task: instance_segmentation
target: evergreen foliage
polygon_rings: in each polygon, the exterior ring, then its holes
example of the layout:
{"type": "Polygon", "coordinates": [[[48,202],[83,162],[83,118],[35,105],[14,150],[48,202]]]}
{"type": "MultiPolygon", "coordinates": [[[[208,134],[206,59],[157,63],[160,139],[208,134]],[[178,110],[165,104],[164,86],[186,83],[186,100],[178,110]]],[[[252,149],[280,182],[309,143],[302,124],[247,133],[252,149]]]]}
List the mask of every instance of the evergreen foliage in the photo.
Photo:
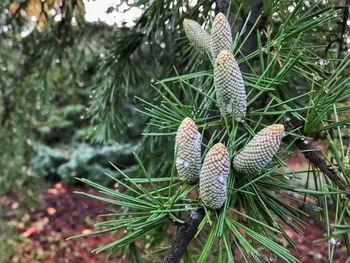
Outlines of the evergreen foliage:
{"type": "MultiPolygon", "coordinates": [[[[316,132],[328,133],[345,125],[347,121],[335,121],[326,117],[338,111],[336,103],[348,100],[350,95],[348,82],[350,76],[345,72],[349,64],[349,55],[332,58],[330,54],[324,55],[325,42],[318,32],[339,19],[340,11],[318,3],[307,7],[302,0],[295,5],[287,2],[272,5],[266,28],[256,35],[257,49],[247,55],[242,50],[250,34],[256,34],[252,28],[249,32],[247,19],[234,35],[231,49],[239,64],[245,65],[243,75],[244,83],[248,91],[248,111],[244,123],[237,123],[232,115],[221,115],[216,102],[211,63],[207,61],[208,69],[202,70],[194,64],[192,72],[183,74],[176,70],[174,76],[157,81],[152,87],[158,96],[153,99],[139,99],[145,106],[140,111],[149,117],[148,126],[144,134],[152,144],[162,148],[162,155],[148,150],[146,160],[150,160],[153,153],[164,166],[169,163],[169,172],[165,173],[152,164],[147,170],[139,157],[135,156],[144,174],[137,178],[131,178],[117,167],[116,181],[124,184],[125,192],[112,190],[84,179],[82,181],[96,188],[109,197],[93,196],[82,193],[96,199],[125,207],[125,212],[110,214],[111,218],[96,225],[106,227],[88,235],[114,231],[123,227],[127,231],[122,238],[98,248],[97,252],[126,247],[137,240],[142,241],[140,245],[151,244],[148,254],[141,253],[145,259],[167,246],[168,242],[157,235],[169,219],[176,224],[185,224],[183,216],[195,217],[204,208],[205,214],[198,227],[193,247],[188,246],[185,261],[208,261],[231,262],[239,258],[247,262],[261,262],[277,256],[287,262],[298,262],[281,243],[282,238],[294,244],[282,226],[282,222],[299,234],[304,226],[300,216],[306,213],[299,208],[307,205],[306,196],[318,201],[313,207],[323,212],[322,218],[330,223],[328,203],[331,199],[334,206],[340,206],[339,194],[345,193],[312,164],[306,172],[308,177],[314,175],[315,189],[299,183],[301,174],[279,169],[286,166],[284,159],[296,150],[292,142],[312,138],[316,132]],[[261,129],[272,124],[285,123],[287,140],[280,146],[281,150],[272,163],[261,171],[249,171],[243,175],[231,168],[227,183],[228,195],[221,210],[211,210],[198,199],[189,194],[198,191],[198,185],[189,185],[178,180],[175,168],[175,160],[169,162],[172,152],[165,147],[165,141],[173,142],[177,128],[185,117],[192,117],[202,134],[203,158],[217,141],[226,145],[231,160],[261,129]],[[285,200],[304,195],[305,199],[299,198],[300,207],[285,200]],[[241,254],[233,255],[232,246],[237,247],[241,254]],[[292,120],[302,124],[295,127],[288,124],[292,120]],[[327,67],[322,63],[327,59],[327,67]]],[[[332,258],[336,244],[329,241],[329,259],[332,258]]],[[[340,180],[347,182],[344,173],[340,173],[340,180]]],[[[235,24],[240,19],[235,15],[235,24]]],[[[341,220],[345,218],[343,209],[341,220]]],[[[330,228],[327,235],[331,237],[330,228]]],[[[343,235],[346,243],[347,237],[343,235]]]]}
{"type": "MultiPolygon", "coordinates": [[[[35,161],[41,170],[50,169],[61,176],[94,171],[91,178],[80,177],[79,181],[99,190],[102,195],[80,194],[111,204],[111,211],[96,224],[96,232],[75,236],[80,237],[124,230],[122,237],[95,250],[124,256],[130,262],[152,262],[171,248],[168,237],[179,238],[169,225],[186,226],[191,219],[200,219],[191,245],[185,248],[183,262],[232,262],[236,260],[262,262],[277,258],[290,262],[299,262],[282,244],[282,239],[295,246],[282,225],[302,234],[304,208],[309,207],[326,224],[325,237],[328,241],[328,260],[332,261],[338,242],[343,242],[350,257],[349,228],[346,221],[349,216],[348,201],[350,181],[346,159],[350,156],[349,138],[350,62],[347,23],[349,18],[348,1],[272,1],[211,1],[199,0],[192,4],[188,1],[157,1],[140,0],[128,5],[143,8],[143,13],[132,27],[110,27],[100,24],[89,24],[84,21],[84,3],[80,0],[71,1],[55,0],[14,2],[6,0],[0,4],[0,72],[0,108],[1,136],[0,188],[8,191],[14,184],[22,185],[29,174],[34,141],[44,142],[52,147],[72,140],[105,143],[140,141],[138,150],[131,146],[121,153],[128,155],[133,152],[134,161],[124,165],[113,160],[116,152],[103,145],[99,152],[82,143],[84,150],[73,153],[70,161],[63,165],[63,156],[47,148],[35,161]],[[210,205],[198,197],[199,182],[192,184],[180,180],[176,167],[175,135],[184,118],[192,118],[201,134],[202,164],[214,145],[224,144],[231,162],[261,130],[271,125],[285,124],[285,137],[271,162],[245,174],[230,167],[227,181],[223,179],[227,187],[222,206],[210,205]],[[238,122],[234,114],[220,114],[215,90],[215,63],[208,52],[200,53],[189,42],[182,26],[185,19],[195,20],[207,32],[214,28],[215,15],[224,11],[232,31],[229,49],[239,66],[247,94],[247,111],[243,122],[238,122]],[[285,159],[300,150],[310,162],[308,169],[298,172],[287,170],[285,159]],[[307,143],[317,137],[328,142],[328,148],[317,153],[307,143]],[[102,177],[117,183],[118,189],[108,188],[105,183],[97,183],[102,177]],[[50,130],[69,135],[58,138],[50,138],[50,130]],[[97,166],[95,159],[103,157],[103,168],[97,166]],[[125,168],[132,168],[135,162],[138,168],[129,173],[125,168]],[[109,169],[105,167],[107,160],[113,161],[109,169]],[[102,168],[108,173],[103,177],[102,168]]],[[[211,54],[216,57],[220,49],[211,54]]]]}

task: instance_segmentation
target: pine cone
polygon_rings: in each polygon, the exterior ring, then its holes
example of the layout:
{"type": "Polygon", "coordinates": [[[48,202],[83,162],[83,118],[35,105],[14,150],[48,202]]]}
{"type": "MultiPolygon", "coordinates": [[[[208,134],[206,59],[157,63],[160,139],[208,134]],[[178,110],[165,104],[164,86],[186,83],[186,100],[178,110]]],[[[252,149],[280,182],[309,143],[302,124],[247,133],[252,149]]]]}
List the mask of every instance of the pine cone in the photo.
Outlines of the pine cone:
{"type": "Polygon", "coordinates": [[[277,152],[279,148],[284,130],[284,126],[281,124],[275,124],[267,127],[258,132],[254,137],[243,149],[234,159],[233,164],[234,168],[238,171],[247,174],[252,174],[260,171],[271,161],[273,157],[277,152]]]}
{"type": "Polygon", "coordinates": [[[238,65],[232,53],[228,50],[222,50],[219,54],[215,62],[214,67],[214,81],[216,93],[217,100],[222,114],[228,113],[232,113],[232,103],[234,106],[234,116],[236,120],[241,122],[245,118],[246,112],[247,102],[246,93],[244,85],[242,76],[238,65]]]}
{"type": "Polygon", "coordinates": [[[212,47],[212,56],[215,62],[215,60],[220,51],[225,50],[230,50],[231,48],[232,42],[232,38],[231,29],[228,21],[226,17],[223,13],[218,13],[215,18],[211,29],[212,47]]]}
{"type": "Polygon", "coordinates": [[[192,119],[187,117],[182,122],[179,127],[176,135],[175,146],[176,162],[176,166],[180,179],[185,180],[189,182],[193,182],[198,179],[199,173],[201,166],[201,135],[198,130],[196,125],[192,119]]]}
{"type": "Polygon", "coordinates": [[[342,165],[346,176],[349,177],[350,177],[350,165],[349,158],[350,160],[349,156],[345,156],[342,161],[342,165]]]}
{"type": "Polygon", "coordinates": [[[217,209],[221,207],[225,201],[227,193],[227,180],[229,172],[230,162],[229,156],[226,148],[223,144],[219,143],[213,146],[206,155],[200,174],[199,190],[201,199],[206,206],[213,209],[217,209]]]}
{"type": "Polygon", "coordinates": [[[203,29],[200,24],[193,20],[189,19],[184,19],[183,24],[184,30],[187,37],[193,46],[199,50],[199,51],[208,53],[210,56],[211,52],[211,37],[208,32],[203,29]]]}

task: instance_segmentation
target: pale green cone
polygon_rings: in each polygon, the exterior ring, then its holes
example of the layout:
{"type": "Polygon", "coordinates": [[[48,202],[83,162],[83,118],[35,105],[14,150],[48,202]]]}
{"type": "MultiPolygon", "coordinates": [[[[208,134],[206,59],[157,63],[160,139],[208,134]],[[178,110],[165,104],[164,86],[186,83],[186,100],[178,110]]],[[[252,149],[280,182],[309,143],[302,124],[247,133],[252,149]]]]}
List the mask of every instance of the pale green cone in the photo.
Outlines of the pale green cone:
{"type": "Polygon", "coordinates": [[[211,37],[208,32],[203,29],[200,24],[193,20],[189,19],[184,19],[183,24],[184,30],[187,37],[193,46],[197,49],[202,52],[204,52],[210,55],[211,53],[211,37]]]}
{"type": "Polygon", "coordinates": [[[213,146],[209,151],[206,156],[202,167],[200,173],[199,191],[201,200],[203,201],[204,205],[212,209],[217,209],[221,207],[225,201],[227,194],[227,181],[229,173],[230,161],[228,153],[226,148],[223,144],[219,143],[213,146]]]}
{"type": "Polygon", "coordinates": [[[345,156],[342,161],[342,165],[344,169],[345,175],[348,177],[350,177],[350,167],[349,156],[345,156]]]}
{"type": "Polygon", "coordinates": [[[177,132],[175,142],[176,166],[180,179],[184,180],[188,182],[194,182],[198,179],[201,166],[201,135],[198,130],[197,126],[191,118],[185,118],[180,125],[177,132]]]}
{"type": "Polygon", "coordinates": [[[244,120],[246,113],[247,104],[246,91],[244,85],[243,79],[238,65],[232,53],[228,50],[221,51],[216,60],[214,66],[214,82],[216,93],[216,97],[222,114],[228,113],[228,114],[232,112],[232,104],[234,107],[234,116],[236,120],[240,122],[244,120]]]}
{"type": "Polygon", "coordinates": [[[284,126],[281,124],[275,124],[267,127],[258,132],[254,137],[233,160],[233,165],[236,170],[242,173],[249,174],[260,172],[272,159],[277,152],[280,146],[281,141],[284,131],[284,126]]]}
{"type": "Polygon", "coordinates": [[[214,61],[220,52],[220,51],[225,50],[231,50],[232,40],[231,28],[228,21],[226,17],[223,13],[218,13],[215,18],[211,29],[212,49],[212,57],[214,61]]]}

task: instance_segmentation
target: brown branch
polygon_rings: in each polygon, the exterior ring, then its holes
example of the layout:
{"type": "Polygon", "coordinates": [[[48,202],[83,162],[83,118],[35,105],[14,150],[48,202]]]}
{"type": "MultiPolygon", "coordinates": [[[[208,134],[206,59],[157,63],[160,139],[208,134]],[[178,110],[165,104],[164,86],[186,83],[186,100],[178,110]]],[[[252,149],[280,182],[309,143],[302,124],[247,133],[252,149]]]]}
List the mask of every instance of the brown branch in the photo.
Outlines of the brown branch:
{"type": "MultiPolygon", "coordinates": [[[[298,139],[294,141],[294,145],[302,152],[304,156],[313,166],[317,168],[331,180],[338,188],[349,193],[350,195],[350,188],[337,174],[337,173],[328,166],[324,159],[319,156],[316,151],[307,144],[302,139],[298,139]]],[[[304,126],[304,122],[293,118],[288,121],[284,123],[287,131],[290,131],[304,126]]],[[[284,140],[292,144],[293,140],[292,136],[287,136],[284,140]]]]}
{"type": "Polygon", "coordinates": [[[308,146],[305,142],[299,139],[297,140],[296,140],[294,144],[302,151],[306,159],[308,159],[312,165],[316,167],[324,174],[340,189],[350,193],[350,187],[338,176],[334,170],[330,169],[330,168],[322,158],[317,155],[315,151],[308,146]]]}
{"type": "Polygon", "coordinates": [[[181,227],[179,227],[176,235],[171,245],[167,251],[166,256],[163,263],[176,263],[180,262],[181,258],[185,251],[188,245],[196,233],[199,225],[203,218],[204,218],[205,212],[202,208],[201,210],[189,212],[189,217],[181,227]]]}

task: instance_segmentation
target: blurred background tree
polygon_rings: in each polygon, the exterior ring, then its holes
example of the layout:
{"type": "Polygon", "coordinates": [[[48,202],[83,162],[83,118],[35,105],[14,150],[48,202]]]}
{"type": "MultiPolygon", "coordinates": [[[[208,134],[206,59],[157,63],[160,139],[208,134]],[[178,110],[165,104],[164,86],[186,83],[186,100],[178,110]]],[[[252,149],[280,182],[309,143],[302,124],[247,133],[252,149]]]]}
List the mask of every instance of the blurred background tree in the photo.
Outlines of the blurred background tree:
{"type": "MultiPolygon", "coordinates": [[[[135,97],[146,97],[152,94],[149,84],[172,70],[177,60],[186,65],[185,61],[191,59],[179,57],[178,48],[185,48],[173,39],[179,38],[181,20],[186,16],[209,18],[213,2],[203,1],[196,3],[165,1],[117,1],[104,11],[116,13],[135,8],[142,14],[131,26],[125,23],[110,25],[100,22],[86,22],[85,17],[85,6],[83,1],[1,1],[1,102],[0,107],[2,148],[0,187],[2,193],[14,186],[21,186],[28,180],[32,180],[37,172],[33,172],[31,166],[33,154],[41,151],[40,144],[47,145],[59,154],[66,151],[67,145],[74,147],[82,142],[129,143],[136,145],[140,139],[146,118],[136,112],[138,102],[135,97]]],[[[65,161],[63,160],[48,164],[54,167],[65,161]]],[[[35,167],[45,166],[44,163],[35,163],[35,167]]],[[[66,158],[71,154],[67,151],[66,158]]],[[[34,161],[41,162],[37,157],[34,161]]]]}

